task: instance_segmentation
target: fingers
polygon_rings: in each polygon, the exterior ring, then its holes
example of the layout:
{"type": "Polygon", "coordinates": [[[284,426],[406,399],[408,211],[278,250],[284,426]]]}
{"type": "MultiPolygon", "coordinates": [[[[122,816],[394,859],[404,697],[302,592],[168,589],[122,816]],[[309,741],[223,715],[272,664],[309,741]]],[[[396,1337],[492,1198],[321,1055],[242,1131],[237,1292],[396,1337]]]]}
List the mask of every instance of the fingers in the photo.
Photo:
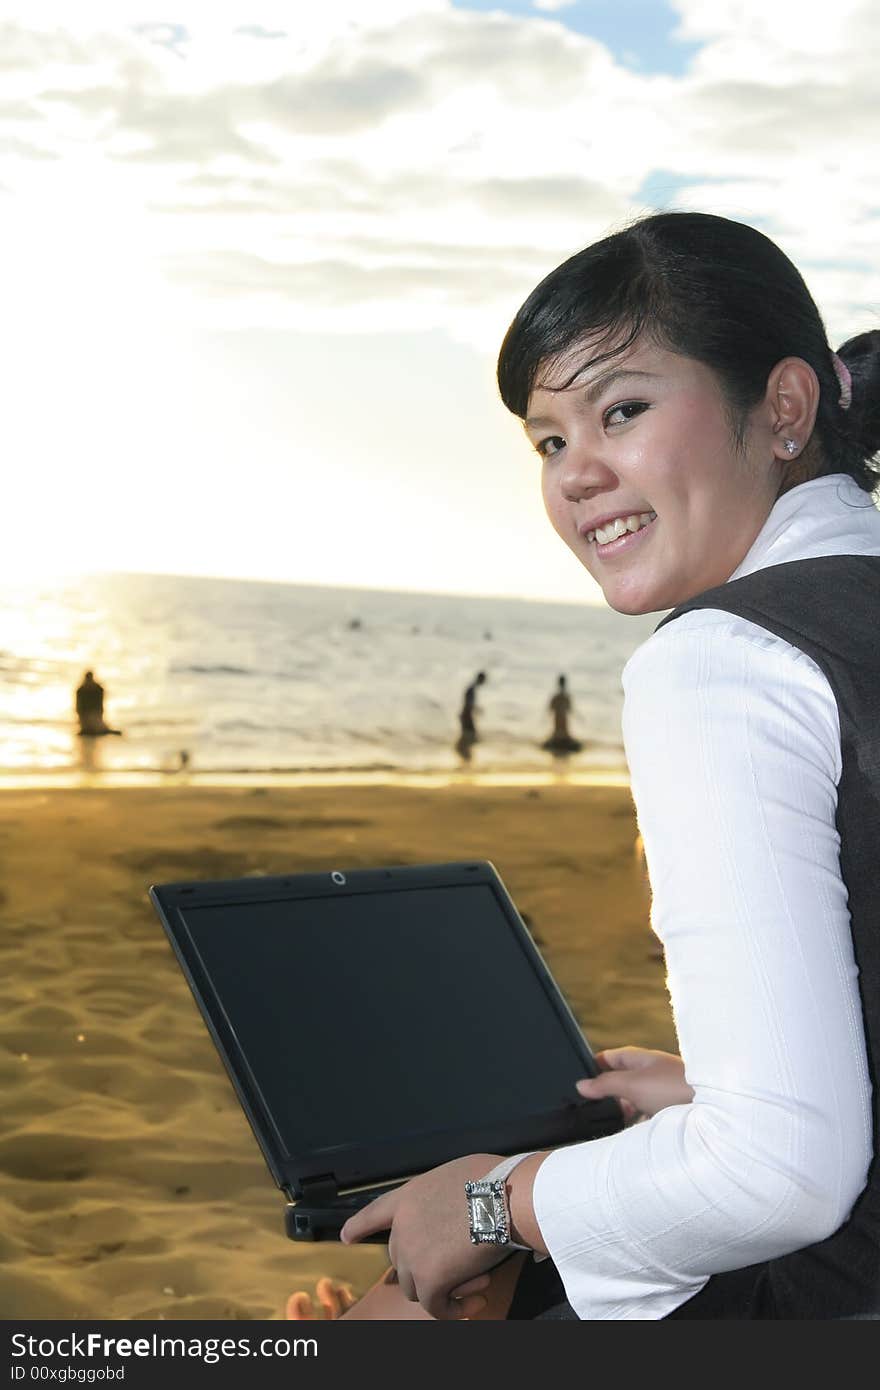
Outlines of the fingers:
{"type": "Polygon", "coordinates": [[[390,1229],[401,1188],[379,1197],[348,1218],[341,1229],[339,1235],[340,1241],[345,1244],[354,1243],[375,1232],[390,1229]]]}
{"type": "Polygon", "coordinates": [[[619,1095],[621,1088],[627,1086],[627,1079],[611,1073],[603,1073],[599,1076],[594,1078],[585,1078],[576,1082],[576,1088],[579,1094],[587,1098],[594,1099],[610,1096],[619,1095]]]}
{"type": "Polygon", "coordinates": [[[397,1266],[397,1280],[404,1297],[411,1302],[419,1303],[429,1315],[439,1320],[458,1320],[473,1317],[487,1306],[488,1301],[482,1291],[488,1289],[490,1282],[489,1275],[478,1276],[447,1293],[438,1290],[430,1295],[420,1294],[413,1277],[406,1265],[402,1263],[397,1266]]]}
{"type": "Polygon", "coordinates": [[[468,1319],[473,1318],[487,1307],[487,1299],[479,1295],[469,1295],[468,1297],[457,1299],[453,1298],[450,1300],[451,1306],[450,1319],[468,1319]]]}
{"type": "Polygon", "coordinates": [[[576,1082],[576,1090],[585,1098],[594,1100],[613,1096],[617,1100],[626,1121],[632,1120],[639,1112],[638,1108],[624,1093],[629,1090],[633,1083],[630,1079],[608,1071],[595,1078],[587,1078],[576,1082]]]}
{"type": "Polygon", "coordinates": [[[482,1275],[466,1282],[449,1293],[423,1302],[419,1297],[415,1282],[408,1270],[404,1267],[394,1272],[395,1278],[405,1298],[412,1303],[419,1302],[435,1318],[453,1320],[468,1319],[476,1316],[488,1306],[488,1300],[482,1292],[490,1287],[490,1275],[482,1275]]]}
{"type": "Polygon", "coordinates": [[[411,1302],[420,1302],[414,1279],[408,1267],[396,1248],[397,1244],[393,1230],[388,1247],[388,1257],[395,1276],[395,1280],[404,1298],[411,1302]]]}
{"type": "Polygon", "coordinates": [[[648,1049],[627,1045],[617,1048],[604,1050],[596,1055],[596,1059],[601,1071],[616,1070],[634,1070],[650,1064],[655,1059],[655,1055],[648,1049]]]}
{"type": "MultiPolygon", "coordinates": [[[[316,1286],[316,1294],[326,1320],[337,1320],[355,1304],[356,1299],[350,1285],[343,1283],[335,1284],[331,1278],[324,1276],[318,1279],[316,1286]]],[[[317,1320],[313,1298],[306,1291],[295,1291],[288,1299],[285,1310],[285,1319],[290,1320],[317,1320]]]]}
{"type": "Polygon", "coordinates": [[[422,1301],[422,1305],[431,1316],[438,1320],[461,1320],[475,1317],[488,1306],[488,1299],[480,1294],[470,1294],[463,1298],[451,1295],[439,1295],[435,1298],[422,1301]]]}
{"type": "Polygon", "coordinates": [[[298,1291],[290,1295],[285,1308],[285,1320],[315,1320],[315,1314],[313,1301],[310,1295],[304,1291],[298,1291]]]}
{"type": "Polygon", "coordinates": [[[593,1097],[615,1093],[606,1088],[615,1084],[613,1078],[609,1073],[638,1071],[656,1061],[657,1055],[649,1050],[631,1046],[625,1046],[614,1049],[606,1049],[595,1054],[595,1058],[599,1071],[599,1076],[591,1078],[584,1078],[576,1083],[576,1088],[581,1094],[593,1097]]]}
{"type": "Polygon", "coordinates": [[[408,1301],[413,1302],[420,1302],[414,1279],[408,1269],[404,1267],[398,1267],[397,1272],[398,1282],[401,1292],[408,1301]]]}
{"type": "Polygon", "coordinates": [[[465,1282],[457,1287],[451,1290],[450,1297],[460,1299],[472,1294],[480,1293],[489,1288],[491,1281],[489,1273],[478,1276],[465,1282]]]}
{"type": "Polygon", "coordinates": [[[324,1318],[330,1320],[339,1319],[356,1301],[351,1286],[343,1283],[337,1284],[328,1277],[324,1276],[317,1281],[316,1290],[318,1300],[323,1310],[324,1318]]]}

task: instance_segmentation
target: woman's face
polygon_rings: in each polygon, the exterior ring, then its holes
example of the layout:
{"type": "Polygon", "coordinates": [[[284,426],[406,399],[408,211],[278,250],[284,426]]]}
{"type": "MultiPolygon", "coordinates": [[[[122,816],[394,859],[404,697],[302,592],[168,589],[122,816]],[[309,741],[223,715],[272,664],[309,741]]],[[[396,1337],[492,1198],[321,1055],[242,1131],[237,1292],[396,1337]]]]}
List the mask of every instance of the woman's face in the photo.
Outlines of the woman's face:
{"type": "Polygon", "coordinates": [[[724,401],[713,373],[701,363],[644,342],[619,357],[583,368],[573,385],[559,392],[547,388],[566,381],[589,354],[584,346],[543,366],[529,402],[526,431],[542,458],[542,486],[546,510],[555,529],[601,587],[610,607],[630,615],[666,609],[727,580],[747,553],[766,520],[780,487],[780,468],[765,433],[751,426],[742,453],[736,450],[724,401]]]}

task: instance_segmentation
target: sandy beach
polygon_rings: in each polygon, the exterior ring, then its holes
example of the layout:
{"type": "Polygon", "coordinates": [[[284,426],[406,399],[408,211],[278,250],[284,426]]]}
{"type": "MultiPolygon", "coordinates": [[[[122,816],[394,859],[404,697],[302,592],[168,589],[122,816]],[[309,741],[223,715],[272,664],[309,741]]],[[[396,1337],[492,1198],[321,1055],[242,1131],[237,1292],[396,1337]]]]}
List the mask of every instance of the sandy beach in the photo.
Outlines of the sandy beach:
{"type": "Polygon", "coordinates": [[[675,1046],[662,965],[654,956],[630,794],[625,788],[561,786],[548,787],[154,788],[115,790],[7,790],[0,793],[0,1069],[4,1098],[0,1144],[0,1316],[8,1318],[278,1318],[288,1293],[327,1272],[363,1290],[384,1267],[382,1248],[294,1245],[282,1233],[283,1205],[145,892],[150,882],[480,858],[492,860],[505,880],[594,1049],[629,1042],[670,1049],[675,1046]]]}

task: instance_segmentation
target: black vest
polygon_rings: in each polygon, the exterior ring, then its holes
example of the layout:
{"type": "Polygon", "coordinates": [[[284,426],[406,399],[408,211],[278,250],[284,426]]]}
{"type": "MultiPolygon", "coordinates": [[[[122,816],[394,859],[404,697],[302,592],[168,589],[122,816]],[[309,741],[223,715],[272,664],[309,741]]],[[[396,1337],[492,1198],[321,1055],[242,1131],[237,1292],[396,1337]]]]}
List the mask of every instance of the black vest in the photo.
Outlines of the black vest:
{"type": "Polygon", "coordinates": [[[880,1164],[877,1156],[880,1127],[880,623],[880,556],[829,556],[774,565],[703,593],[674,609],[658,627],[693,609],[710,608],[735,614],[771,632],[811,657],[828,679],[839,711],[842,760],[836,821],[841,843],[840,867],[848,895],[873,1097],[874,1153],[867,1184],[844,1225],[823,1242],[743,1270],[713,1275],[699,1293],[671,1314],[670,1318],[823,1319],[880,1315],[880,1164]]]}

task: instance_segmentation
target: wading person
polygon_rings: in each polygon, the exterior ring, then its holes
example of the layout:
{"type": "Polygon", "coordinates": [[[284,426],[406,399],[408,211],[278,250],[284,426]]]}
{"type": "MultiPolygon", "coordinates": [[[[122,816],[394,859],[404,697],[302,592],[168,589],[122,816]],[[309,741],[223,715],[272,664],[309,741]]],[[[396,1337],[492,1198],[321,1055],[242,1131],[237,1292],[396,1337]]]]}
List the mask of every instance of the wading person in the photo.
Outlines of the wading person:
{"type": "Polygon", "coordinates": [[[479,710],[477,703],[477,691],[486,681],[487,677],[485,671],[479,671],[472,682],[468,685],[463,695],[461,708],[459,714],[460,734],[455,747],[463,757],[469,758],[472,746],[479,738],[475,721],[475,717],[479,710]]]}
{"type": "Polygon", "coordinates": [[[86,737],[98,737],[106,735],[118,735],[122,732],[107,725],[104,715],[104,702],[105,694],[103,686],[96,680],[92,671],[87,669],[75,693],[75,705],[80,735],[86,737]]]}
{"type": "Polygon", "coordinates": [[[552,733],[541,746],[556,754],[566,754],[581,750],[583,744],[571,734],[568,723],[572,707],[571,697],[568,691],[565,675],[559,675],[557,683],[557,688],[550,700],[548,708],[553,717],[554,725],[552,733]]]}

